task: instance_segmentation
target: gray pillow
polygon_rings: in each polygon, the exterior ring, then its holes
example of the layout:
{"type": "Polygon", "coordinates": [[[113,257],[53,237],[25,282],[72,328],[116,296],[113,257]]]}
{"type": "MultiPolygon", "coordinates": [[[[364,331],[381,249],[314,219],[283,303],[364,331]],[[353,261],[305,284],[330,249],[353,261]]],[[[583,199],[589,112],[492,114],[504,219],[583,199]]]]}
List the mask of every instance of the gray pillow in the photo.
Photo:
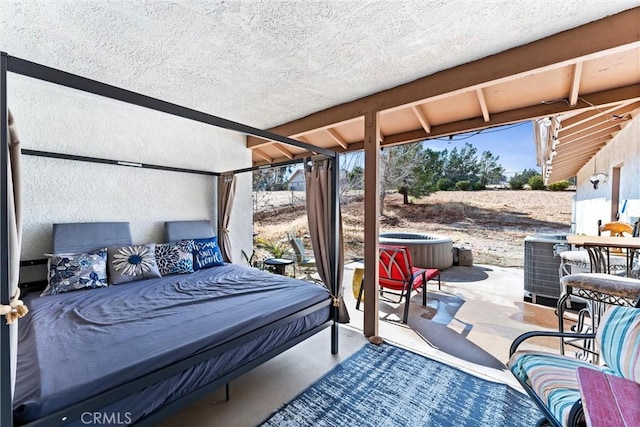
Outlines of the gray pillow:
{"type": "Polygon", "coordinates": [[[155,243],[141,245],[134,245],[112,248],[108,248],[108,258],[109,284],[121,284],[151,278],[157,278],[161,277],[156,260],[155,253],[155,243]]]}
{"type": "Polygon", "coordinates": [[[48,285],[41,295],[42,296],[50,295],[84,289],[104,287],[108,286],[107,279],[107,249],[105,248],[92,253],[72,254],[60,254],[48,255],[48,285]]]}

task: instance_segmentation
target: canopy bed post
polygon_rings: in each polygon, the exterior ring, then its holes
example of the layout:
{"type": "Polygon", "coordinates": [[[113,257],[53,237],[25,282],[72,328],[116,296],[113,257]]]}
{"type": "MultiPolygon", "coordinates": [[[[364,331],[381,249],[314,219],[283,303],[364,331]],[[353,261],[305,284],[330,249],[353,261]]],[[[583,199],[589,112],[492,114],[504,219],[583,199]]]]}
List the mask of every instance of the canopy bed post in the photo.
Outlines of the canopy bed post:
{"type": "MultiPolygon", "coordinates": [[[[0,114],[2,125],[0,130],[2,147],[0,158],[1,177],[0,175],[0,299],[0,304],[8,305],[10,301],[9,288],[9,245],[8,184],[8,125],[7,84],[7,55],[2,53],[0,59],[0,114]]],[[[4,321],[0,321],[0,425],[12,427],[12,383],[11,364],[12,354],[10,346],[10,326],[4,321]]]]}
{"type": "MultiPolygon", "coordinates": [[[[339,258],[344,255],[340,249],[341,235],[339,211],[339,155],[336,155],[329,160],[332,167],[331,180],[331,189],[330,202],[331,206],[330,221],[331,262],[330,260],[332,295],[341,295],[341,270],[341,263],[339,258]]],[[[331,329],[331,354],[338,354],[338,325],[339,307],[334,306],[332,315],[333,317],[333,323],[331,329]]]]}

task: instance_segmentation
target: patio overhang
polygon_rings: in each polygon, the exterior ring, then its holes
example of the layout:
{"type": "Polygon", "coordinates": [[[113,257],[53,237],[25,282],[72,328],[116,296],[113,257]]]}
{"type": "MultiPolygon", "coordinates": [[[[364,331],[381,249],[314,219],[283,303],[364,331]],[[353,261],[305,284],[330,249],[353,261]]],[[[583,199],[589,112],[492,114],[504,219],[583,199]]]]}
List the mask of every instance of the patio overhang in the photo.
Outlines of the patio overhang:
{"type": "MultiPolygon", "coordinates": [[[[588,159],[562,154],[575,140],[586,141],[582,132],[612,123],[610,137],[640,108],[640,12],[639,7],[494,55],[424,77],[409,83],[330,108],[268,130],[305,142],[343,152],[363,150],[365,137],[365,115],[379,112],[381,147],[441,137],[525,121],[558,118],[554,123],[564,123],[556,130],[558,141],[551,180],[558,180],[572,176],[588,159]]],[[[253,161],[255,165],[307,156],[309,152],[272,141],[250,137],[246,145],[253,150],[253,161]]],[[[546,165],[549,156],[539,155],[540,166],[546,165]]],[[[604,135],[594,132],[594,141],[604,135]]]]}
{"type": "MultiPolygon", "coordinates": [[[[364,238],[365,294],[375,298],[365,298],[364,335],[369,336],[378,335],[378,243],[380,210],[378,192],[378,154],[381,147],[424,140],[536,119],[542,126],[536,126],[538,162],[548,183],[574,176],[640,109],[640,6],[482,59],[451,68],[390,89],[320,111],[268,130],[301,141],[342,152],[365,150],[365,191],[364,238]]],[[[286,147],[275,141],[249,137],[246,144],[253,152],[254,165],[306,156],[310,154],[294,147],[286,147]]]]}

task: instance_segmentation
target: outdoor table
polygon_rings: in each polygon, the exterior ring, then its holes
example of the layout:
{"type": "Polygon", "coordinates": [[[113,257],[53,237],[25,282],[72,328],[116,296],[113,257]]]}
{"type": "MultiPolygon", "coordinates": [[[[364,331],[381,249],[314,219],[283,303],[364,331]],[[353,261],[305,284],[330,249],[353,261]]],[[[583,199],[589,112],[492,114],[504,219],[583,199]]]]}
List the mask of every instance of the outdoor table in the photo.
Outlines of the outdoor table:
{"type": "Polygon", "coordinates": [[[587,427],[613,427],[640,426],[640,421],[640,384],[624,378],[608,374],[595,369],[581,367],[577,369],[577,376],[587,427]]]}
{"type": "Polygon", "coordinates": [[[597,273],[610,273],[610,259],[611,253],[615,250],[626,253],[627,265],[627,276],[633,267],[632,263],[636,251],[640,250],[640,238],[636,237],[597,236],[577,235],[568,235],[567,238],[568,243],[577,247],[583,247],[588,251],[591,264],[592,272],[597,273]]]}
{"type": "Polygon", "coordinates": [[[270,258],[263,261],[263,264],[267,266],[273,267],[273,271],[275,274],[284,275],[286,266],[291,265],[295,262],[291,259],[275,258],[270,258]]]}

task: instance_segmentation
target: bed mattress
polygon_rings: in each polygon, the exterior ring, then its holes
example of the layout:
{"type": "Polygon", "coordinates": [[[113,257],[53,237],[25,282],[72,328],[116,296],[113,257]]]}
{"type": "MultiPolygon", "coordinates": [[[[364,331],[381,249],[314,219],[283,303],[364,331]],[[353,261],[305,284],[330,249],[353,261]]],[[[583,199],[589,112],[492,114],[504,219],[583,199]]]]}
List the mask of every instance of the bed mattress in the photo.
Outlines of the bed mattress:
{"type": "MultiPolygon", "coordinates": [[[[311,283],[263,272],[252,268],[228,264],[185,275],[171,276],[96,289],[35,298],[30,302],[30,314],[20,321],[16,388],[14,398],[14,416],[19,425],[34,420],[124,383],[240,336],[328,298],[329,294],[325,288],[311,283]]],[[[319,310],[171,378],[138,392],[130,398],[110,405],[108,409],[117,412],[128,421],[132,421],[261,355],[280,344],[329,320],[329,307],[319,310]]]]}

